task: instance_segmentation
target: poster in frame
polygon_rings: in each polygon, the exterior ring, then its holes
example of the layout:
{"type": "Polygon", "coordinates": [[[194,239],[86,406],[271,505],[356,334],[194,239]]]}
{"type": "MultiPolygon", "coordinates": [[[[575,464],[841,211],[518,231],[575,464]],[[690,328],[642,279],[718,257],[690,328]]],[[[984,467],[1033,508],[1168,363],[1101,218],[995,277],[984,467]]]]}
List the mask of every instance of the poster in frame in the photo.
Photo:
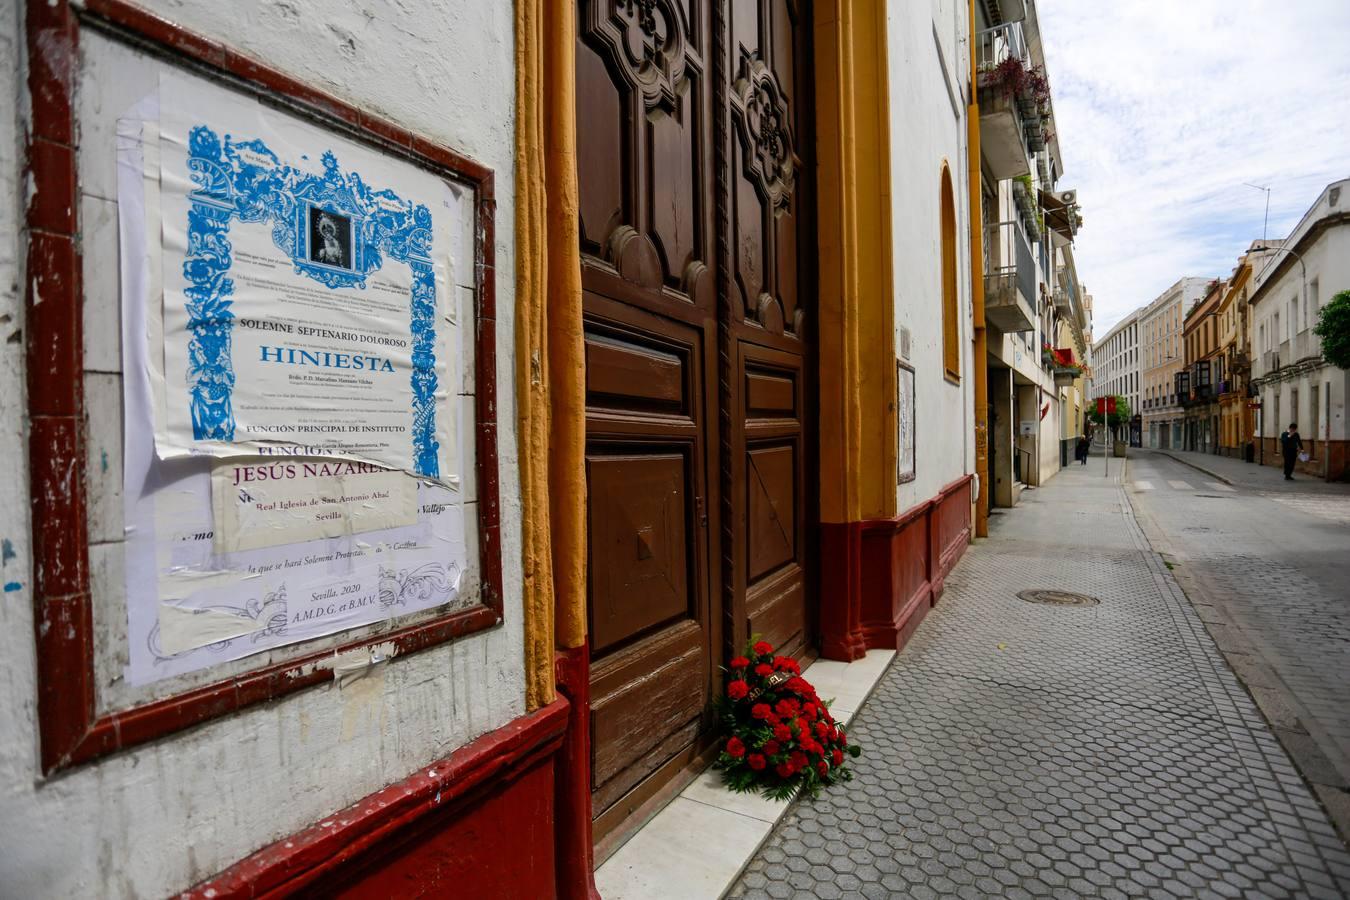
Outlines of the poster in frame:
{"type": "Polygon", "coordinates": [[[915,369],[897,358],[896,368],[897,484],[904,484],[916,479],[915,369]]]}

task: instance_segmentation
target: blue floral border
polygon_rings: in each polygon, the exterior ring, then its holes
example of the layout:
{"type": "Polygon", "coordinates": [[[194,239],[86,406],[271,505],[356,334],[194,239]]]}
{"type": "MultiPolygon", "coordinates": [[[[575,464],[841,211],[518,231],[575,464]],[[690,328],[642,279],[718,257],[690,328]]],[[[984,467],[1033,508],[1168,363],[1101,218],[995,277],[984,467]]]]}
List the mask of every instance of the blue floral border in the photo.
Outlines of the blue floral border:
{"type": "Polygon", "coordinates": [[[236,141],[226,133],[223,143],[214,130],[199,124],[190,131],[187,167],[196,188],[189,195],[187,251],[183,269],[190,338],[187,382],[195,440],[234,441],[235,428],[232,395],[236,379],[231,356],[231,332],[233,328],[230,221],[270,225],[274,244],[291,257],[296,271],[330,288],[365,287],[367,275],[381,268],[386,257],[408,264],[413,276],[410,303],[412,347],[412,436],[415,473],[431,477],[439,477],[439,445],[435,438],[435,328],[436,284],[431,256],[432,222],[428,207],[405,200],[389,190],[374,191],[356,172],[343,173],[332,151],[322,153],[323,174],[318,176],[287,165],[261,140],[236,141]],[[309,208],[329,210],[352,220],[351,269],[318,264],[307,259],[309,208]]]}

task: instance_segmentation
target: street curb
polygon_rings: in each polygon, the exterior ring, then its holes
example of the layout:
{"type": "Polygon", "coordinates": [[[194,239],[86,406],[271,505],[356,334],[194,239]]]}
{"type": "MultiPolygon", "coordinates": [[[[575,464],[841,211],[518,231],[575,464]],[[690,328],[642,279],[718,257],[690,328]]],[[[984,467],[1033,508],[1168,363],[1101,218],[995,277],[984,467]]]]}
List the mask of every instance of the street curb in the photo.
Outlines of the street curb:
{"type": "Polygon", "coordinates": [[[1231,486],[1241,486],[1240,484],[1223,475],[1202,466],[1192,461],[1176,455],[1171,452],[1163,450],[1156,450],[1154,451],[1219,480],[1231,486]]]}

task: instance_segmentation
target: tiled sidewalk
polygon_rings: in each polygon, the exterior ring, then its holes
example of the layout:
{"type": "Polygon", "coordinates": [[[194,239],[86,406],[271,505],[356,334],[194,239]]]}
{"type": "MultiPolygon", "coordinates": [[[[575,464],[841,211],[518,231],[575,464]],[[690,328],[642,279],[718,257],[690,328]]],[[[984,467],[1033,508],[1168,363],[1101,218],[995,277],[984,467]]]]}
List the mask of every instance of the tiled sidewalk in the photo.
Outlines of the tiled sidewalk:
{"type": "Polygon", "coordinates": [[[1158,556],[1148,548],[1118,481],[1090,467],[1068,469],[991,523],[991,538],[971,550],[948,581],[946,594],[858,712],[850,733],[864,748],[853,785],[793,806],[729,893],[734,897],[1177,897],[1206,896],[1341,897],[1350,894],[1350,856],[1158,556]],[[1082,592],[1101,599],[1097,607],[1058,607],[1026,603],[1015,593],[1033,587],[1082,592]]]}

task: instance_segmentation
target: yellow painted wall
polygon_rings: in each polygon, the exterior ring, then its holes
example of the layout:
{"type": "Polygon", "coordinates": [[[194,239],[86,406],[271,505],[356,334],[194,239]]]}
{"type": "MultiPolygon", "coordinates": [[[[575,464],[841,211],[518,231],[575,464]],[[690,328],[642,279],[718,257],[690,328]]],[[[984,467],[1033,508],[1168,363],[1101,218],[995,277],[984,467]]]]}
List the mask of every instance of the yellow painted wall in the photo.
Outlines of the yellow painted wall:
{"type": "Polygon", "coordinates": [[[830,524],[894,515],[896,457],[895,362],[892,303],[889,157],[885,3],[878,0],[822,0],[814,6],[820,311],[819,320],[821,520],[830,524]]]}
{"type": "Polygon", "coordinates": [[[584,362],[581,323],[581,283],[575,127],[575,7],[572,0],[516,0],[517,137],[516,270],[516,370],[524,580],[526,699],[531,710],[554,700],[554,649],[580,647],[586,638],[586,580],[584,362]]]}

